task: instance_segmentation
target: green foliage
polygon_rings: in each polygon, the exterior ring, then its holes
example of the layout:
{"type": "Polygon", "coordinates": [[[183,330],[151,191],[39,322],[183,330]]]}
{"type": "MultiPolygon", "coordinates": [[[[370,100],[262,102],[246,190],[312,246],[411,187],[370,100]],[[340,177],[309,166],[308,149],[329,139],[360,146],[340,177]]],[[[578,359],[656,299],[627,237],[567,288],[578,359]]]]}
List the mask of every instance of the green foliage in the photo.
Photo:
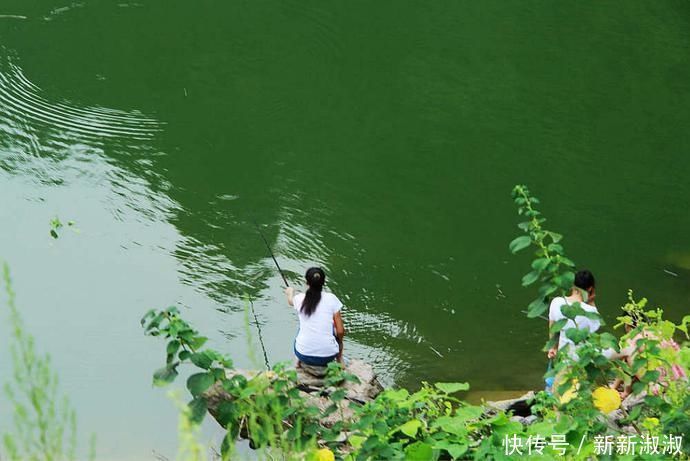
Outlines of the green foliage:
{"type": "Polygon", "coordinates": [[[419,391],[411,394],[406,389],[386,390],[372,402],[362,405],[347,400],[345,390],[339,386],[347,382],[358,383],[358,378],[344,370],[337,362],[329,363],[325,383],[332,404],[322,409],[308,404],[297,386],[296,372],[279,363],[270,371],[258,373],[250,379],[233,372],[231,358],[205,347],[206,339],[181,318],[177,309],[172,307],[165,310],[148,312],[141,321],[147,335],[162,337],[167,341],[165,366],[154,373],[154,385],[165,385],[175,380],[180,365],[191,365],[200,370],[187,378],[187,388],[192,398],[187,411],[189,421],[198,424],[205,414],[209,389],[224,392],[225,400],[215,409],[214,417],[228,430],[220,453],[227,460],[238,437],[248,438],[252,446],[281,459],[318,459],[316,448],[321,446],[333,451],[341,459],[355,460],[376,459],[456,459],[479,451],[489,454],[501,449],[501,437],[491,438],[491,444],[481,444],[482,440],[497,430],[519,429],[520,424],[510,422],[503,412],[488,417],[486,408],[463,403],[452,394],[470,389],[467,383],[437,383],[432,386],[424,383],[419,391]],[[331,426],[324,425],[323,421],[335,412],[341,412],[340,421],[331,426]],[[346,406],[356,412],[353,419],[341,417],[346,406]]]}
{"type": "MultiPolygon", "coordinates": [[[[205,413],[209,390],[225,392],[225,398],[213,415],[228,429],[222,449],[223,458],[228,459],[238,437],[244,437],[270,459],[345,460],[349,461],[399,459],[429,460],[444,459],[508,459],[506,439],[517,438],[561,436],[570,447],[579,445],[578,451],[571,450],[564,454],[555,446],[547,445],[539,457],[545,459],[592,459],[596,455],[595,437],[624,435],[631,428],[640,435],[690,434],[690,397],[686,381],[665,380],[673,365],[690,366],[690,349],[687,344],[676,349],[663,346],[679,331],[687,336],[690,315],[677,325],[663,319],[661,309],[644,311],[646,300],[636,301],[631,296],[620,322],[629,325],[634,317],[637,327],[619,339],[609,333],[594,333],[577,327],[578,318],[586,317],[604,323],[597,313],[588,312],[577,302],[563,306],[564,319],[550,326],[551,335],[564,334],[575,343],[576,353],[559,352],[554,365],[545,376],[555,378],[554,394],[539,392],[532,402],[532,410],[540,418],[532,426],[524,426],[504,412],[491,410],[482,405],[469,405],[453,395],[469,388],[467,383],[423,383],[418,391],[412,393],[404,389],[387,389],[371,402],[361,405],[348,401],[342,383],[357,380],[335,363],[329,364],[326,382],[331,404],[324,409],[309,405],[297,388],[296,373],[280,364],[249,379],[233,372],[230,358],[205,347],[206,339],[182,319],[175,308],[147,313],[142,322],[147,334],[162,337],[167,341],[165,366],[154,373],[154,384],[165,385],[177,379],[179,365],[188,364],[198,369],[187,378],[187,388],[192,398],[188,408],[188,421],[197,425],[205,413]],[[604,413],[619,407],[618,394],[607,386],[617,378],[643,400],[623,414],[622,427],[610,423],[604,413]],[[342,412],[346,405],[354,411],[354,418],[344,418],[329,428],[322,422],[335,412],[342,412]],[[617,353],[634,338],[637,346],[626,360],[610,360],[607,356],[617,353]],[[576,324],[576,328],[566,328],[570,321],[576,324]]],[[[514,253],[533,247],[534,255],[530,271],[522,277],[523,286],[536,286],[537,298],[528,306],[528,317],[538,317],[545,311],[549,298],[569,294],[573,284],[573,261],[566,256],[561,235],[544,227],[546,221],[535,207],[540,202],[523,186],[516,186],[513,195],[520,215],[527,219],[517,226],[524,232],[510,243],[509,249],[514,253]]],[[[685,453],[690,453],[689,440],[685,440],[685,453]]],[[[544,350],[554,345],[549,341],[544,350]]]]}
{"type": "MultiPolygon", "coordinates": [[[[554,365],[545,376],[555,379],[553,397],[543,392],[537,396],[535,406],[542,414],[541,426],[544,430],[550,426],[569,440],[587,440],[582,453],[593,453],[592,442],[597,435],[621,435],[622,429],[607,423],[601,410],[609,405],[613,407],[618,406],[607,387],[616,380],[635,394],[645,396],[643,404],[635,406],[622,420],[639,434],[650,434],[649,423],[646,427],[644,421],[660,421],[655,429],[660,434],[680,435],[687,434],[690,427],[690,395],[687,380],[671,380],[674,365],[684,367],[687,374],[688,364],[683,358],[690,356],[690,347],[687,343],[681,348],[669,347],[675,332],[683,332],[687,336],[690,316],[686,316],[678,326],[664,319],[662,309],[644,310],[648,300],[635,301],[630,291],[629,301],[622,309],[624,313],[617,326],[626,325],[633,328],[619,340],[609,333],[592,333],[585,329],[571,328],[563,330],[568,320],[557,322],[550,329],[551,334],[564,334],[576,344],[576,353],[559,352],[554,365]],[[592,397],[598,394],[605,397],[601,402],[592,397]],[[619,351],[627,346],[625,356],[619,351]],[[614,361],[608,357],[620,357],[614,361]]],[[[526,234],[518,237],[510,243],[509,249],[514,253],[532,246],[535,250],[530,272],[523,277],[523,285],[527,286],[539,282],[537,288],[538,297],[528,306],[528,317],[536,317],[543,313],[549,297],[568,294],[572,286],[574,262],[565,256],[561,235],[544,228],[545,220],[536,208],[538,201],[525,186],[516,186],[512,193],[520,214],[528,219],[517,226],[526,234]]],[[[577,317],[583,316],[603,322],[598,314],[585,311],[578,302],[561,307],[562,314],[577,325],[577,317]]],[[[689,440],[685,440],[684,452],[688,453],[689,440]]],[[[554,345],[553,340],[546,344],[544,351],[554,345]]],[[[586,302],[587,293],[581,292],[586,302]]]]}
{"type": "Polygon", "coordinates": [[[540,281],[537,298],[528,305],[528,316],[532,318],[543,314],[547,307],[544,299],[556,293],[562,294],[565,290],[570,290],[574,275],[573,271],[574,265],[573,261],[566,257],[561,243],[563,236],[553,231],[548,230],[543,227],[546,221],[535,207],[540,202],[535,198],[531,196],[526,186],[516,186],[513,191],[513,198],[518,208],[518,214],[527,220],[518,224],[518,228],[523,231],[525,235],[520,235],[510,243],[509,248],[512,253],[516,253],[531,246],[535,247],[534,259],[531,265],[532,270],[523,276],[522,282],[523,286],[528,286],[540,281]]]}
{"type": "MultiPolygon", "coordinates": [[[[76,428],[76,415],[67,398],[59,396],[57,373],[54,371],[48,355],[39,355],[36,351],[34,338],[27,332],[15,301],[15,294],[12,289],[9,268],[3,264],[3,279],[8,300],[11,333],[10,344],[13,371],[11,381],[5,384],[5,391],[12,405],[14,434],[7,433],[2,436],[7,458],[12,461],[58,461],[75,460],[77,443],[76,428]]],[[[95,459],[95,438],[92,439],[89,459],[95,459]]]]}

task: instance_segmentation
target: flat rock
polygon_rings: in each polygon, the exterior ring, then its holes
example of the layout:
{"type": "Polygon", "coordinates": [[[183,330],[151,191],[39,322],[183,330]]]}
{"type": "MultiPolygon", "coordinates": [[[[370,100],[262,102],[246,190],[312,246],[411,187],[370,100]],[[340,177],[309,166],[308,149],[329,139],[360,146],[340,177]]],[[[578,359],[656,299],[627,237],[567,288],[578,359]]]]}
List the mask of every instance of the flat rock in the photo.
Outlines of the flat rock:
{"type": "MultiPolygon", "coordinates": [[[[323,425],[330,426],[341,420],[351,420],[355,414],[350,405],[361,405],[372,400],[384,390],[371,366],[360,360],[350,360],[345,367],[345,371],[354,375],[359,379],[359,383],[345,381],[338,387],[346,390],[345,399],[340,402],[338,410],[322,420],[323,425]]],[[[332,404],[329,395],[337,389],[325,386],[326,367],[313,367],[303,365],[296,369],[298,385],[301,394],[309,404],[323,410],[332,404]]],[[[222,402],[232,400],[232,396],[224,390],[221,384],[217,382],[208,390],[204,393],[210,414],[217,419],[217,409],[222,402]]],[[[243,370],[228,370],[226,375],[230,378],[239,374],[250,380],[261,374],[267,375],[268,379],[273,379],[273,372],[269,371],[243,370]]]]}

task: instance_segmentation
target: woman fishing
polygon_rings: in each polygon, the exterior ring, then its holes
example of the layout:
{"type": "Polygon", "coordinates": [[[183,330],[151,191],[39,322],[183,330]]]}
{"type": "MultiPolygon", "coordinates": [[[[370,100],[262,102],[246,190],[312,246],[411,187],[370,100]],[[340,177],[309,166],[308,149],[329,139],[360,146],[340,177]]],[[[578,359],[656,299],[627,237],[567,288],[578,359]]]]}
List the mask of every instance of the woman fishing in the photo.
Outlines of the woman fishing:
{"type": "Polygon", "coordinates": [[[300,327],[294,345],[295,354],[298,360],[298,367],[302,364],[314,366],[325,366],[330,362],[336,360],[342,364],[344,327],[340,312],[343,305],[337,297],[331,293],[322,291],[325,281],[325,273],[320,267],[312,267],[307,270],[305,276],[308,288],[305,293],[295,293],[293,288],[289,287],[285,290],[288,304],[296,309],[299,317],[300,327]]]}

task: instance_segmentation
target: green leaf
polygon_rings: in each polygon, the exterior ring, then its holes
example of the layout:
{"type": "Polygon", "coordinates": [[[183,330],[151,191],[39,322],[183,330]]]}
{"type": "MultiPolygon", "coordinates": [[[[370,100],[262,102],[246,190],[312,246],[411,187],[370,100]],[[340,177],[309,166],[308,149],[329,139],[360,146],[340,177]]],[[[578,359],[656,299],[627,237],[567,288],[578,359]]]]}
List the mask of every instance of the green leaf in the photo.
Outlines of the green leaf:
{"type": "Polygon", "coordinates": [[[564,265],[571,268],[575,267],[575,263],[573,261],[566,257],[561,256],[559,259],[559,262],[564,265]]]}
{"type": "Polygon", "coordinates": [[[643,405],[635,405],[637,406],[633,407],[629,413],[629,415],[625,418],[624,419],[625,422],[632,422],[636,420],[640,415],[642,410],[643,405]]]}
{"type": "Polygon", "coordinates": [[[435,387],[445,394],[451,394],[462,391],[467,391],[470,387],[468,383],[450,382],[451,383],[438,382],[440,383],[435,383],[435,387]]]}
{"type": "Polygon", "coordinates": [[[204,373],[200,373],[194,374],[189,377],[187,381],[187,387],[191,394],[196,397],[196,396],[200,395],[212,386],[215,382],[215,378],[213,373],[206,372],[204,373]]]}
{"type": "Polygon", "coordinates": [[[554,284],[546,283],[548,284],[544,284],[539,288],[538,293],[542,300],[547,297],[551,294],[558,290],[558,286],[554,284]]]}
{"type": "Polygon", "coordinates": [[[149,318],[154,317],[156,312],[155,309],[151,309],[145,313],[140,322],[142,327],[143,327],[148,320],[149,318]]]}
{"type": "Polygon", "coordinates": [[[559,287],[564,289],[568,289],[572,287],[574,282],[574,273],[569,271],[558,275],[551,280],[559,287]]]}
{"type": "Polygon", "coordinates": [[[542,297],[531,302],[528,306],[528,311],[527,315],[529,318],[533,318],[537,317],[543,313],[548,308],[544,302],[542,297]]]}
{"type": "Polygon", "coordinates": [[[153,376],[153,382],[154,386],[161,387],[166,385],[174,381],[178,374],[177,369],[177,364],[168,364],[167,366],[156,371],[153,376]]]}
{"type": "Polygon", "coordinates": [[[556,243],[552,243],[547,246],[547,248],[548,250],[555,253],[560,254],[562,254],[564,250],[562,246],[562,245],[556,243]]]}
{"type": "Polygon", "coordinates": [[[426,443],[419,441],[409,445],[405,449],[405,460],[424,461],[433,461],[433,450],[432,446],[426,443]]]}
{"type": "Polygon", "coordinates": [[[198,336],[189,341],[189,343],[191,348],[195,350],[197,350],[201,348],[207,342],[208,338],[204,337],[198,336]]]}
{"type": "Polygon", "coordinates": [[[561,319],[553,324],[550,329],[550,334],[553,335],[561,331],[568,321],[568,319],[561,319]]]}
{"type": "Polygon", "coordinates": [[[553,232],[549,232],[549,234],[552,239],[553,243],[557,243],[562,240],[563,236],[563,235],[553,232]]]}
{"type": "Polygon", "coordinates": [[[632,388],[633,394],[638,394],[642,392],[646,388],[646,384],[640,381],[632,383],[632,388]]]}
{"type": "Polygon", "coordinates": [[[193,364],[200,368],[205,369],[209,369],[213,362],[214,358],[214,354],[210,351],[204,351],[202,352],[193,353],[190,358],[193,364]]]}
{"type": "Polygon", "coordinates": [[[660,372],[657,370],[648,370],[639,380],[643,383],[647,383],[656,382],[660,376],[660,372]]]}
{"type": "Polygon", "coordinates": [[[339,389],[331,393],[330,397],[332,401],[336,402],[340,401],[344,399],[346,395],[346,393],[345,389],[339,389]]]}
{"type": "Polygon", "coordinates": [[[442,416],[433,421],[432,426],[434,428],[440,427],[443,431],[461,437],[465,437],[468,431],[467,426],[466,419],[460,417],[442,416]]]}
{"type": "Polygon", "coordinates": [[[417,420],[418,419],[414,419],[408,421],[399,427],[398,430],[402,432],[406,435],[411,438],[415,438],[419,429],[420,429],[422,425],[421,421],[417,420]]]}
{"type": "Polygon", "coordinates": [[[576,344],[577,344],[585,340],[590,334],[589,330],[585,329],[570,328],[565,331],[565,336],[576,344]]]}
{"type": "Polygon", "coordinates": [[[509,250],[514,254],[523,249],[528,247],[531,243],[531,240],[529,236],[524,236],[524,235],[516,238],[510,242],[509,246],[509,250]]]}
{"type": "Polygon", "coordinates": [[[167,348],[167,355],[170,356],[174,356],[177,352],[180,347],[180,342],[177,340],[173,340],[168,343],[167,348]]]}
{"type": "Polygon", "coordinates": [[[576,319],[577,316],[583,316],[586,312],[581,306],[580,302],[576,302],[572,304],[565,304],[561,306],[561,312],[563,315],[565,317],[572,320],[576,319]]]}
{"type": "Polygon", "coordinates": [[[349,444],[356,450],[358,450],[362,445],[366,439],[365,437],[356,435],[351,435],[348,440],[349,444]]]}
{"type": "Polygon", "coordinates": [[[602,324],[604,323],[602,318],[599,314],[598,312],[588,311],[584,311],[581,315],[589,319],[593,320],[598,321],[602,324]]]}
{"type": "Polygon", "coordinates": [[[617,352],[620,350],[619,343],[618,339],[613,335],[609,333],[605,332],[600,334],[600,342],[603,348],[608,348],[616,350],[617,352]]]}
{"type": "Polygon", "coordinates": [[[535,271],[532,271],[525,275],[522,279],[522,285],[524,286],[528,286],[530,285],[539,279],[539,272],[535,271]]]}
{"type": "Polygon", "coordinates": [[[403,388],[404,389],[390,390],[385,390],[382,396],[389,399],[394,402],[400,402],[406,400],[409,396],[409,392],[403,388]]]}
{"type": "Polygon", "coordinates": [[[224,400],[219,404],[217,408],[215,417],[218,422],[222,426],[226,428],[232,423],[234,423],[237,415],[237,411],[236,404],[230,401],[224,400]]]}
{"type": "Polygon", "coordinates": [[[441,440],[434,444],[433,448],[441,450],[445,450],[454,460],[458,458],[467,452],[468,448],[468,444],[462,444],[452,443],[446,440],[441,440]]]}
{"type": "Polygon", "coordinates": [[[550,262],[550,258],[537,258],[539,259],[535,259],[532,263],[531,266],[535,271],[539,271],[539,272],[543,271],[547,267],[550,262]]]}
{"type": "Polygon", "coordinates": [[[190,411],[190,421],[196,424],[200,424],[203,420],[206,414],[207,410],[207,403],[205,399],[201,397],[197,397],[188,403],[190,411]]]}
{"type": "Polygon", "coordinates": [[[474,420],[480,418],[484,414],[484,410],[482,407],[473,405],[464,405],[457,408],[455,413],[456,417],[464,421],[474,420]]]}
{"type": "Polygon", "coordinates": [[[186,350],[182,350],[178,355],[179,360],[182,361],[189,359],[192,355],[192,353],[186,350]]]}

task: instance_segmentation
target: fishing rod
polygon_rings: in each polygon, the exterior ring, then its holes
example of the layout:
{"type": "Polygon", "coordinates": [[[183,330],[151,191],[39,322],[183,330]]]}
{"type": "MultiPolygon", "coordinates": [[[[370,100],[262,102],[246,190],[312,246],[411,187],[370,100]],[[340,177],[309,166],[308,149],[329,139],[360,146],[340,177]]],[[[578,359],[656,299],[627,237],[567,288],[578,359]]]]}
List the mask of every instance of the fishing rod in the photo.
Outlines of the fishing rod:
{"type": "Polygon", "coordinates": [[[256,222],[255,220],[254,223],[256,229],[263,241],[278,270],[287,288],[290,286],[270,246],[270,245],[256,222]]]}
{"type": "MultiPolygon", "coordinates": [[[[263,352],[266,368],[270,370],[270,366],[265,345],[263,339],[263,337],[259,321],[254,308],[253,300],[249,297],[250,305],[257,329],[260,343],[263,352]]],[[[254,221],[254,225],[259,235],[263,241],[280,274],[287,288],[290,286],[267,240],[261,231],[261,230],[256,221],[254,221]]]]}

